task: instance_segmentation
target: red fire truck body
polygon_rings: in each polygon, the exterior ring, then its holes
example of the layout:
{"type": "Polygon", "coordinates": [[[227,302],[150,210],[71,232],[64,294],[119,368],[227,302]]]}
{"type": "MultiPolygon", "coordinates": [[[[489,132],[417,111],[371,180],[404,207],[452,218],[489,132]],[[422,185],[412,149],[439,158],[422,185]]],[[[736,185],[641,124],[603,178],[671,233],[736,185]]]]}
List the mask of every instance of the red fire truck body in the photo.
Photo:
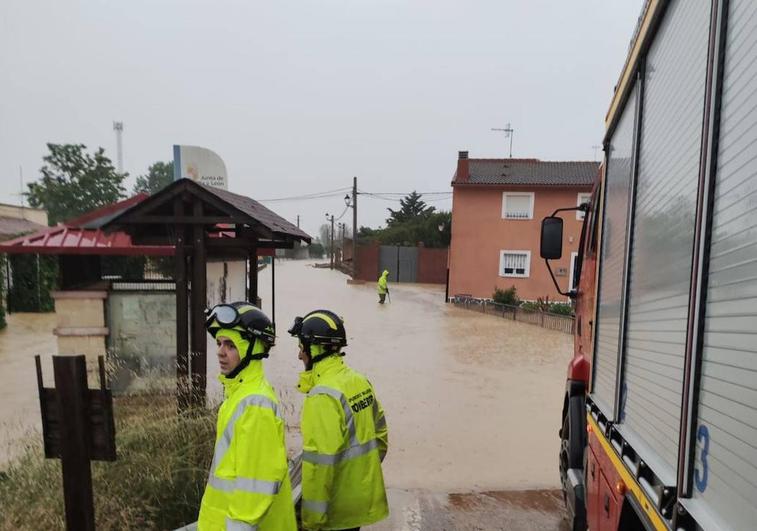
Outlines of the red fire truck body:
{"type": "MultiPolygon", "coordinates": [[[[757,3],[752,0],[647,0],[606,119],[603,164],[585,214],[575,285],[567,290],[576,301],[575,354],[569,365],[561,428],[560,475],[573,530],[757,530],[757,3]]],[[[562,222],[556,213],[543,221],[541,253],[548,262],[562,253],[562,222]]]]}

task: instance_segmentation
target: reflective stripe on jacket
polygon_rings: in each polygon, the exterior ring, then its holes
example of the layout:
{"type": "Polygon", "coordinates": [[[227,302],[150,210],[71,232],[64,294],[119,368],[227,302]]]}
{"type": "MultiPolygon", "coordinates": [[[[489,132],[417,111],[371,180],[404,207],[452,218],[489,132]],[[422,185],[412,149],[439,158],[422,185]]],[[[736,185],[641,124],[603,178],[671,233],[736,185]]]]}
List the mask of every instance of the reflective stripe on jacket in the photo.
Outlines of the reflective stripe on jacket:
{"type": "Polygon", "coordinates": [[[233,379],[219,377],[225,388],[225,400],[219,409],[215,449],[208,481],[202,501],[197,528],[201,531],[232,530],[238,531],[297,530],[294,513],[284,437],[285,427],[275,393],[265,377],[261,361],[253,361],[233,379]]]}
{"type": "Polygon", "coordinates": [[[369,525],[389,516],[381,463],[388,449],[388,434],[385,417],[371,384],[365,377],[348,367],[340,357],[332,356],[317,363],[313,369],[316,384],[309,392],[304,402],[301,425],[303,442],[302,493],[302,521],[304,529],[313,530],[343,529],[369,525]]]}

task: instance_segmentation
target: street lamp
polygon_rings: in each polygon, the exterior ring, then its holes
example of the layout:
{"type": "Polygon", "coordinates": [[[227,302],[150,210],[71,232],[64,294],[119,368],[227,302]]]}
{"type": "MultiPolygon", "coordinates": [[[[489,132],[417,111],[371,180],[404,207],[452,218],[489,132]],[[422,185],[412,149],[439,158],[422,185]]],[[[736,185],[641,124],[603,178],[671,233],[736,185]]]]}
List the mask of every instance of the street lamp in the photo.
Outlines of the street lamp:
{"type": "Polygon", "coordinates": [[[351,198],[349,194],[346,194],[344,198],[344,201],[347,207],[351,207],[351,198]]]}

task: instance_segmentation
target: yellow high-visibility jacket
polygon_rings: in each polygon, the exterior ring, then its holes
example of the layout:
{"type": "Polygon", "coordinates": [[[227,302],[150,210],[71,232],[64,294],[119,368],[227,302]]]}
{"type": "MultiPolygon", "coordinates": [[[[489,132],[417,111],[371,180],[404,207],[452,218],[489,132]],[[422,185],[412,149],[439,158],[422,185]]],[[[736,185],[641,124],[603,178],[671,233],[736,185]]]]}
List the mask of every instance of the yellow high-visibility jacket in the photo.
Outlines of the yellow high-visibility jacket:
{"type": "Polygon", "coordinates": [[[324,530],[352,528],[371,524],[388,517],[388,507],[381,464],[388,448],[388,432],[385,417],[372,385],[365,377],[348,367],[340,356],[330,356],[317,363],[313,369],[313,385],[304,402],[301,423],[303,443],[302,490],[302,525],[307,530],[324,530]]]}
{"type": "Polygon", "coordinates": [[[293,504],[284,436],[285,426],[276,395],[264,374],[261,360],[254,360],[234,378],[219,377],[225,388],[225,400],[219,409],[215,449],[208,482],[202,501],[198,522],[199,531],[233,530],[238,531],[293,531],[297,529],[293,504]]]}
{"type": "Polygon", "coordinates": [[[385,270],[379,278],[377,285],[377,292],[380,294],[386,294],[388,291],[387,283],[387,279],[389,272],[385,270]]]}

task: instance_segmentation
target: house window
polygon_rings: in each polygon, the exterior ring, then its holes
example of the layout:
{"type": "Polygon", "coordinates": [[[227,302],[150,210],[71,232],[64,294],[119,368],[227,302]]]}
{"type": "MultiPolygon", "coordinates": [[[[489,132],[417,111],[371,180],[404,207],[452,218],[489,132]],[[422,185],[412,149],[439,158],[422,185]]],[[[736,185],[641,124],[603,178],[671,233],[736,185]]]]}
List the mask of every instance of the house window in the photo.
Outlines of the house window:
{"type": "Polygon", "coordinates": [[[534,197],[534,192],[528,192],[516,193],[510,192],[503,192],[502,211],[502,219],[533,219],[534,197]]]}
{"type": "Polygon", "coordinates": [[[571,254],[570,269],[570,273],[569,290],[577,289],[577,282],[578,280],[575,275],[576,271],[577,262],[578,256],[578,252],[572,252],[571,254]]]}
{"type": "Polygon", "coordinates": [[[530,251],[501,250],[500,265],[500,276],[505,277],[520,277],[524,278],[529,277],[530,265],[530,251]]]}
{"type": "MultiPolygon", "coordinates": [[[[578,193],[577,196],[577,201],[576,206],[579,206],[584,203],[591,203],[591,193],[578,193]]],[[[583,220],[585,216],[585,213],[581,211],[576,211],[576,220],[583,220]]]]}

